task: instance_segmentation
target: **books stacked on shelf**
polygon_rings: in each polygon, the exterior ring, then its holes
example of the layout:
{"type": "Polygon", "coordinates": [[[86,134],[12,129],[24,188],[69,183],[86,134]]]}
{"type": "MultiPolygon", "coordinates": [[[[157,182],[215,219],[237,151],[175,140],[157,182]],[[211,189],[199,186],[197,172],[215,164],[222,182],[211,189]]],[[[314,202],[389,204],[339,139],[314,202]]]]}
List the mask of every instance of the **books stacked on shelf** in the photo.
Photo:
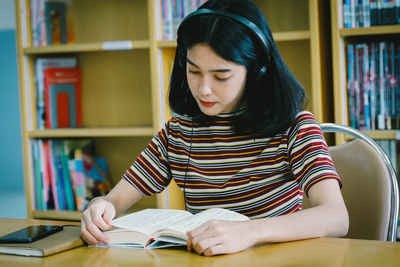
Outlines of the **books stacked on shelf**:
{"type": "Polygon", "coordinates": [[[31,0],[31,5],[30,5],[32,41],[34,47],[59,44],[65,44],[74,40],[73,36],[71,20],[68,16],[69,14],[68,10],[71,0],[31,0]]]}
{"type": "Polygon", "coordinates": [[[400,129],[400,89],[399,85],[400,75],[400,42],[382,42],[376,43],[347,44],[347,88],[349,119],[349,123],[352,127],[365,130],[381,130],[400,129]]]}
{"type": "Polygon", "coordinates": [[[367,27],[379,25],[391,25],[400,23],[400,0],[343,0],[343,19],[344,27],[348,28],[367,27]]]}
{"type": "MultiPolygon", "coordinates": [[[[395,169],[398,181],[399,184],[400,180],[399,181],[400,174],[400,143],[395,140],[375,140],[376,143],[383,149],[390,160],[394,169],[395,169]]],[[[400,218],[398,221],[397,227],[397,231],[396,235],[398,242],[400,239],[400,218]]]]}
{"type": "Polygon", "coordinates": [[[176,40],[176,33],[179,25],[183,18],[190,13],[195,10],[201,5],[208,0],[160,0],[161,19],[162,27],[161,25],[162,32],[161,36],[163,40],[176,40]]]}
{"type": "Polygon", "coordinates": [[[75,127],[82,126],[81,82],[81,69],[77,67],[77,62],[76,58],[38,58],[35,63],[36,75],[35,73],[36,96],[37,126],[38,129],[52,128],[75,127]]]}
{"type": "Polygon", "coordinates": [[[89,139],[59,140],[44,140],[40,139],[32,141],[32,163],[34,172],[35,196],[36,210],[74,210],[83,211],[90,199],[97,196],[104,195],[110,190],[110,184],[108,181],[108,173],[106,159],[95,156],[93,141],[89,139]]]}

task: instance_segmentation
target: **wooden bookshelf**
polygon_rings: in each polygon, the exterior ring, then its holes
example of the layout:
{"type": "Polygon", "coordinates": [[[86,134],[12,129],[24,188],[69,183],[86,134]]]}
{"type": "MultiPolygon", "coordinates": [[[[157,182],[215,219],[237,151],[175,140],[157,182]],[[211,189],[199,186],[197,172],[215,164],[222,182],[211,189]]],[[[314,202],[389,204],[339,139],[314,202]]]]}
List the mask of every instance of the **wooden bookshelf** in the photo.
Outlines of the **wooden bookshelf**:
{"type": "MultiPolygon", "coordinates": [[[[36,139],[71,138],[90,138],[94,140],[97,154],[107,159],[112,184],[117,183],[124,171],[128,168],[169,116],[169,111],[166,96],[176,45],[176,41],[165,41],[160,38],[160,19],[157,10],[160,6],[160,0],[138,0],[132,1],[118,0],[108,1],[72,0],[71,13],[75,42],[64,45],[33,47],[30,29],[29,0],[15,0],[16,5],[18,54],[22,120],[26,198],[29,218],[72,220],[79,220],[82,213],[70,211],[38,211],[35,206],[31,142],[36,139]],[[60,57],[71,56],[76,57],[82,70],[83,127],[74,129],[52,129],[40,130],[36,128],[37,119],[35,105],[34,61],[40,57],[60,57]]],[[[313,112],[319,122],[328,122],[333,120],[331,96],[329,23],[325,19],[329,12],[329,7],[324,1],[310,0],[256,0],[255,2],[265,14],[269,22],[279,49],[289,67],[306,89],[308,96],[307,109],[313,112]]],[[[172,185],[160,195],[143,199],[132,209],[148,208],[183,207],[182,196],[179,189],[172,185]]]]}
{"type": "Polygon", "coordinates": [[[33,55],[37,54],[42,55],[47,54],[66,53],[91,52],[114,51],[118,51],[140,49],[149,49],[150,43],[148,40],[126,40],[122,41],[100,42],[77,44],[54,45],[54,46],[24,48],[24,54],[29,55],[33,55]]]}
{"type": "Polygon", "coordinates": [[[400,25],[386,25],[384,26],[374,26],[366,28],[345,28],[339,29],[340,35],[340,36],[345,37],[364,36],[379,35],[398,34],[400,31],[400,25]]]}
{"type": "Polygon", "coordinates": [[[132,127],[130,128],[91,128],[61,129],[57,129],[39,130],[29,131],[29,137],[34,138],[65,138],[88,137],[124,137],[147,136],[152,136],[155,130],[151,127],[132,127]]]}
{"type": "MultiPolygon", "coordinates": [[[[346,45],[351,41],[367,42],[381,40],[391,39],[400,33],[400,25],[395,25],[373,26],[365,28],[344,28],[342,18],[342,1],[334,0],[330,0],[331,10],[332,54],[333,71],[334,103],[335,123],[348,125],[348,114],[346,81],[346,45]]],[[[375,130],[373,131],[366,131],[364,132],[374,139],[398,140],[399,136],[399,130],[375,130]]],[[[340,144],[345,141],[343,136],[339,135],[336,138],[336,142],[340,144]]]]}

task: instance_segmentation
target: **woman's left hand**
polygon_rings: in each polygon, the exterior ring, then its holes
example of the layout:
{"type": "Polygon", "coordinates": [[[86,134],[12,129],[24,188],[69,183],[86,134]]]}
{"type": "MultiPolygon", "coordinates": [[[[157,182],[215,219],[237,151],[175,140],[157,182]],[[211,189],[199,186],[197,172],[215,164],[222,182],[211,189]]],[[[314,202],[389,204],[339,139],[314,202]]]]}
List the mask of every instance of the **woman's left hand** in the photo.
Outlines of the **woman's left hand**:
{"type": "Polygon", "coordinates": [[[256,234],[252,230],[249,224],[251,221],[238,222],[214,220],[208,222],[187,233],[188,238],[187,243],[187,247],[189,251],[193,250],[200,254],[207,256],[222,254],[229,254],[243,250],[255,244],[256,243],[255,238],[256,234]]]}

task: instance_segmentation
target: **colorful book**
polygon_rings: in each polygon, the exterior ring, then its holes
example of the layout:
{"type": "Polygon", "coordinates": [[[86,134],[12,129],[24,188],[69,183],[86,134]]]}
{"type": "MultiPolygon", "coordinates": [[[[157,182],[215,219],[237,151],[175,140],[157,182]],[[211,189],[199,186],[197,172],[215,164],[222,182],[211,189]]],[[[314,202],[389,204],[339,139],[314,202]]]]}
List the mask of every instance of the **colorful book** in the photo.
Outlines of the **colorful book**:
{"type": "Polygon", "coordinates": [[[36,96],[37,123],[37,129],[45,129],[45,121],[46,117],[45,112],[45,88],[44,73],[45,69],[52,68],[73,68],[77,66],[77,58],[38,58],[35,62],[35,74],[36,96]]]}
{"type": "Polygon", "coordinates": [[[43,141],[43,145],[45,153],[46,164],[49,171],[49,173],[51,188],[52,204],[54,205],[54,209],[59,210],[60,210],[59,198],[58,193],[58,186],[56,177],[56,173],[52,154],[52,150],[50,140],[43,141]]]}
{"type": "Polygon", "coordinates": [[[45,3],[45,23],[46,27],[47,45],[62,44],[66,44],[67,42],[66,16],[66,6],[64,2],[57,2],[49,1],[45,3]]]}
{"type": "Polygon", "coordinates": [[[52,150],[52,156],[54,167],[54,180],[56,180],[57,187],[56,188],[58,196],[59,206],[60,210],[67,210],[66,198],[64,181],[61,162],[60,156],[61,157],[58,144],[59,141],[54,140],[50,140],[50,146],[52,150]]]}
{"type": "Polygon", "coordinates": [[[62,168],[62,175],[64,183],[64,193],[65,193],[67,209],[70,210],[76,210],[75,199],[73,188],[72,181],[68,165],[68,148],[65,143],[64,141],[58,143],[60,155],[60,159],[62,168]]]}
{"type": "Polygon", "coordinates": [[[32,163],[34,172],[35,180],[35,193],[36,191],[35,199],[36,209],[40,210],[44,210],[44,206],[43,187],[43,176],[41,171],[40,156],[40,151],[39,142],[33,139],[32,144],[32,150],[33,154],[32,163]]]}
{"type": "Polygon", "coordinates": [[[46,127],[49,128],[74,127],[82,126],[81,87],[81,68],[54,68],[45,70],[45,99],[46,121],[46,127]]]}

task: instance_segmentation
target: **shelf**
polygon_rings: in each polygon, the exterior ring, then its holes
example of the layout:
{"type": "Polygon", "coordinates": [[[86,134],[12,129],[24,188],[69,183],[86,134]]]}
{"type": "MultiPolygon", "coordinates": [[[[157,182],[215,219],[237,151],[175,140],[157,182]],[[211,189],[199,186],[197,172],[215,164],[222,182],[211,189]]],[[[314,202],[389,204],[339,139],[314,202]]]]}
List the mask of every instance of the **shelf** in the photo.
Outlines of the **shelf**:
{"type": "Polygon", "coordinates": [[[80,221],[82,216],[82,212],[76,211],[60,211],[52,210],[50,211],[33,211],[33,218],[38,219],[46,219],[55,220],[80,221]]]}
{"type": "Polygon", "coordinates": [[[384,139],[391,140],[395,139],[396,140],[400,140],[400,130],[372,130],[370,131],[362,131],[365,133],[369,136],[374,139],[384,139]]]}
{"type": "Polygon", "coordinates": [[[273,37],[276,42],[289,41],[295,41],[306,40],[310,39],[310,31],[290,31],[286,32],[279,32],[273,33],[273,37]]]}
{"type": "Polygon", "coordinates": [[[151,46],[148,40],[141,40],[133,41],[129,40],[127,41],[120,41],[102,42],[75,44],[58,45],[50,46],[37,47],[27,48],[24,49],[24,54],[32,55],[37,54],[47,54],[60,53],[83,52],[88,52],[111,51],[127,50],[142,49],[147,49],[151,46]]]}
{"type": "MultiPolygon", "coordinates": [[[[293,41],[306,40],[310,39],[310,31],[289,31],[285,32],[279,32],[273,33],[274,40],[277,42],[289,41],[293,41]]],[[[157,41],[157,46],[160,48],[172,48],[176,47],[177,44],[175,40],[161,40],[157,41]]]]}
{"type": "Polygon", "coordinates": [[[154,134],[154,129],[151,127],[132,127],[130,128],[87,128],[65,129],[57,129],[39,130],[29,131],[29,137],[34,138],[58,138],[81,137],[116,137],[153,136],[154,134]]]}
{"type": "Polygon", "coordinates": [[[365,28],[355,28],[347,29],[349,28],[340,29],[340,36],[345,37],[355,36],[374,35],[380,35],[387,34],[385,35],[394,34],[398,34],[400,31],[400,25],[387,25],[383,26],[376,26],[365,28]]]}
{"type": "Polygon", "coordinates": [[[173,48],[177,46],[177,44],[175,40],[161,40],[157,41],[157,46],[160,48],[173,48]]]}

